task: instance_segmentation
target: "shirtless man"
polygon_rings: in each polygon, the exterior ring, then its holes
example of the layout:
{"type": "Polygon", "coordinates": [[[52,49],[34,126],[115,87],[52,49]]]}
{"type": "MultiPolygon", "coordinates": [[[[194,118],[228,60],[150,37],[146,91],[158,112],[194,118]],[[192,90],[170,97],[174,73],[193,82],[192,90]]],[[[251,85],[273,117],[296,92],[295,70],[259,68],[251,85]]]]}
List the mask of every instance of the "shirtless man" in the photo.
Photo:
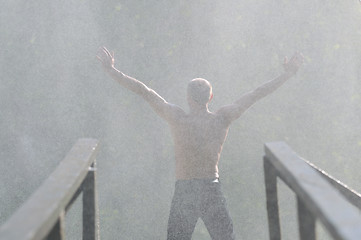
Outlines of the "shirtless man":
{"type": "Polygon", "coordinates": [[[233,224],[228,212],[225,199],[221,191],[218,168],[218,163],[222,149],[230,124],[239,117],[258,100],[273,92],[297,72],[303,61],[302,55],[297,53],[288,61],[284,61],[284,73],[274,79],[243,95],[232,104],[224,106],[215,112],[209,112],[208,105],[213,96],[211,84],[206,79],[196,78],[189,82],[187,89],[187,99],[190,109],[188,113],[176,105],[169,103],[154,91],[143,83],[122,73],[114,67],[114,56],[104,46],[97,55],[107,73],[121,85],[142,97],[152,107],[155,112],[169,124],[175,146],[176,180],[175,189],[168,222],[168,240],[175,239],[191,239],[198,218],[202,219],[212,239],[217,239],[221,240],[234,239],[233,224]]]}

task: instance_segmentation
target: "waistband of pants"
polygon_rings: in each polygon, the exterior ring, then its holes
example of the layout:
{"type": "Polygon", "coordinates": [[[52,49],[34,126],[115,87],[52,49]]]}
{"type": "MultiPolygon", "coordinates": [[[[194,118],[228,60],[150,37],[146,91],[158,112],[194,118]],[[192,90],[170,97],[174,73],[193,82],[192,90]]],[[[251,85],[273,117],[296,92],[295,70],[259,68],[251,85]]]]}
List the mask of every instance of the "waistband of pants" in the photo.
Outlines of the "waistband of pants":
{"type": "Polygon", "coordinates": [[[191,179],[180,179],[175,182],[180,184],[183,183],[201,183],[199,184],[206,183],[220,183],[220,182],[219,178],[195,178],[191,179]]]}

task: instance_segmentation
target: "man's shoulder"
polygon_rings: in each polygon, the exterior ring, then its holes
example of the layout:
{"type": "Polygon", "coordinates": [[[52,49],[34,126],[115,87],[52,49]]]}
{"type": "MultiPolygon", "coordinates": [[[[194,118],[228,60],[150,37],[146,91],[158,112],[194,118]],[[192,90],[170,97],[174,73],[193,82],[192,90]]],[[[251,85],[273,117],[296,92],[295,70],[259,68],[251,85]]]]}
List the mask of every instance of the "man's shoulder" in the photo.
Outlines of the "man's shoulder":
{"type": "Polygon", "coordinates": [[[168,123],[173,124],[177,122],[182,119],[184,119],[187,115],[185,111],[179,106],[175,104],[171,103],[168,103],[168,109],[167,113],[166,120],[168,123]]]}

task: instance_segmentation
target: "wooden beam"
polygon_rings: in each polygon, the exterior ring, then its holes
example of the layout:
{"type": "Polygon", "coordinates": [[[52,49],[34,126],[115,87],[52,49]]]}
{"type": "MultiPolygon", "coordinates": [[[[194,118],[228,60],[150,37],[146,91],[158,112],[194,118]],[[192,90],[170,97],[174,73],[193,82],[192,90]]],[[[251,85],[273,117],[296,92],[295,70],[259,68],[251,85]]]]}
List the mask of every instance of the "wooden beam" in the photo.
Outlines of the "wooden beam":
{"type": "Polygon", "coordinates": [[[65,231],[64,227],[65,223],[65,213],[63,210],[59,217],[56,223],[53,228],[50,232],[46,238],[48,240],[64,240],[65,238],[65,231]]]}
{"type": "Polygon", "coordinates": [[[301,199],[297,197],[297,208],[298,218],[299,232],[300,240],[315,240],[316,238],[315,219],[313,215],[305,205],[301,199]]]}
{"type": "Polygon", "coordinates": [[[97,201],[96,180],[96,176],[95,163],[91,169],[88,173],[86,177],[82,187],[83,191],[83,240],[97,240],[100,238],[99,235],[98,208],[97,201]]]}
{"type": "Polygon", "coordinates": [[[266,157],[276,169],[280,178],[291,188],[302,201],[305,206],[314,216],[320,220],[329,232],[335,239],[346,240],[357,240],[361,239],[361,215],[359,210],[354,206],[347,202],[345,198],[322,177],[293,151],[288,145],[283,142],[275,142],[265,144],[265,149],[266,157]]]}
{"type": "Polygon", "coordinates": [[[0,240],[27,240],[44,239],[53,228],[57,222],[61,213],[66,207],[82,183],[88,172],[89,168],[95,159],[98,148],[98,141],[94,139],[79,139],[53,173],[49,177],[15,213],[10,218],[0,229],[0,240]]]}
{"type": "Polygon", "coordinates": [[[335,178],[326,172],[322,170],[310,162],[304,159],[302,159],[306,162],[313,168],[324,178],[334,187],[352,204],[358,208],[360,211],[361,209],[361,194],[352,189],[348,186],[339,180],[335,178]]]}
{"type": "Polygon", "coordinates": [[[277,187],[277,173],[275,169],[269,161],[264,157],[264,175],[266,195],[266,203],[268,218],[268,222],[269,234],[270,240],[277,240],[281,239],[280,223],[279,214],[278,198],[277,187]]]}

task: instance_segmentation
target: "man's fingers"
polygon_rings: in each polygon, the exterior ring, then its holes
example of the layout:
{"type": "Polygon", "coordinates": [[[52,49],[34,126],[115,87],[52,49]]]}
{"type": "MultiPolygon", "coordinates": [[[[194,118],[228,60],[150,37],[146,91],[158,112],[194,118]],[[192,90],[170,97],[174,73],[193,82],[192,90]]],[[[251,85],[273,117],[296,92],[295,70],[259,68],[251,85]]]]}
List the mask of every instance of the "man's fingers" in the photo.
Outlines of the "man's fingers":
{"type": "Polygon", "coordinates": [[[103,59],[105,54],[106,56],[107,54],[103,48],[100,48],[97,54],[97,56],[100,60],[101,57],[103,59]]]}
{"type": "Polygon", "coordinates": [[[296,55],[295,63],[298,67],[302,65],[304,60],[304,58],[302,54],[298,52],[297,53],[297,57],[296,55]]]}
{"type": "Polygon", "coordinates": [[[301,64],[303,64],[304,60],[304,57],[302,53],[299,53],[300,59],[301,64]]]}
{"type": "Polygon", "coordinates": [[[96,56],[102,63],[103,61],[103,59],[97,55],[96,56]]]}
{"type": "Polygon", "coordinates": [[[103,50],[106,54],[107,55],[111,57],[112,57],[111,53],[107,50],[109,49],[107,49],[104,47],[103,46],[103,50]]]}
{"type": "Polygon", "coordinates": [[[109,61],[113,61],[111,60],[114,59],[114,52],[112,53],[110,53],[108,49],[103,46],[100,50],[98,54],[97,53],[97,58],[103,63],[108,60],[105,59],[109,59],[109,61]]]}
{"type": "Polygon", "coordinates": [[[289,61],[290,64],[293,64],[297,58],[297,52],[296,55],[295,53],[289,61]]]}
{"type": "Polygon", "coordinates": [[[104,46],[102,47],[103,51],[108,52],[107,48],[104,46]]]}
{"type": "Polygon", "coordinates": [[[104,46],[100,48],[98,53],[96,54],[96,58],[101,62],[104,68],[108,69],[114,66],[114,52],[110,53],[108,49],[107,50],[104,46]]]}

